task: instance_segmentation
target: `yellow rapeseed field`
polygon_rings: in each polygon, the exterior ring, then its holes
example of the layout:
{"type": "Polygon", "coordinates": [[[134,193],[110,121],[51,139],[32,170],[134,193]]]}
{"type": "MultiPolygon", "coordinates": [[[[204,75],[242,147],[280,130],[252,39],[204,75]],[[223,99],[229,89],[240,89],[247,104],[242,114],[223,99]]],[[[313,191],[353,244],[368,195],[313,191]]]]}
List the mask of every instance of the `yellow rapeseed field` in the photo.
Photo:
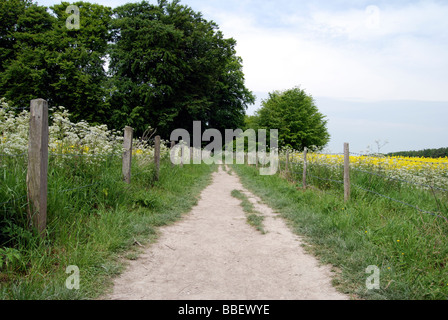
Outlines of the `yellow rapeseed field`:
{"type": "MultiPolygon", "coordinates": [[[[448,188],[448,157],[434,159],[432,158],[384,156],[360,155],[350,155],[350,168],[355,169],[372,172],[380,172],[390,177],[395,178],[404,179],[412,182],[432,185],[436,187],[444,188],[448,188]]],[[[344,165],[344,155],[338,155],[315,153],[307,153],[307,161],[310,165],[317,164],[335,168],[337,170],[344,165]]],[[[290,152],[290,161],[293,163],[303,163],[303,153],[297,152],[290,152]]],[[[280,160],[286,160],[285,153],[280,153],[280,160]]]]}

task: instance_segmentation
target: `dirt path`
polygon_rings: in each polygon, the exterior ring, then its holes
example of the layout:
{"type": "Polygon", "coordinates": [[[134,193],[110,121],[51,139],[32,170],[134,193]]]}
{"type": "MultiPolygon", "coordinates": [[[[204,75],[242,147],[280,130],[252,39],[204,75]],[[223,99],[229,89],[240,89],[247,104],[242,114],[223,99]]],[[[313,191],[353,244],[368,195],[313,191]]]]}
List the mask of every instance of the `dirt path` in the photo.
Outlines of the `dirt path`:
{"type": "Polygon", "coordinates": [[[320,266],[315,258],[305,253],[299,238],[292,233],[283,221],[267,206],[259,204],[259,199],[244,189],[235,173],[231,175],[220,168],[214,175],[212,184],[203,191],[197,206],[181,221],[174,225],[163,228],[162,233],[157,242],[149,246],[137,260],[132,261],[124,273],[115,281],[113,291],[106,299],[159,300],[293,300],[348,299],[349,297],[337,292],[331,285],[331,273],[329,267],[320,266]],[[246,217],[239,200],[230,195],[234,188],[243,191],[255,205],[256,210],[265,215],[264,226],[267,234],[262,234],[246,223],[246,217]]]}

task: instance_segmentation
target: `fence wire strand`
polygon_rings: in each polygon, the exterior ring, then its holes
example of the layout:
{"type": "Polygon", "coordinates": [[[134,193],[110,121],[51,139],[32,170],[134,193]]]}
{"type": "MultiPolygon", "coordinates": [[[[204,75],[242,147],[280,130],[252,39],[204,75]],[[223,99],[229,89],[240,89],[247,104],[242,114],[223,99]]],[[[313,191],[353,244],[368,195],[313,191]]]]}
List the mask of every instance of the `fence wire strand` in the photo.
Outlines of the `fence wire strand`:
{"type": "Polygon", "coordinates": [[[441,188],[429,185],[411,181],[399,178],[392,177],[373,172],[371,172],[359,169],[353,168],[349,169],[351,170],[381,177],[385,178],[385,179],[398,181],[416,185],[419,186],[425,187],[431,189],[447,192],[448,192],[448,190],[446,189],[441,188]]]}
{"type": "MultiPolygon", "coordinates": [[[[378,196],[401,204],[413,208],[422,214],[427,214],[443,219],[448,223],[448,218],[434,212],[423,210],[416,206],[406,202],[393,198],[372,190],[363,187],[359,185],[354,183],[349,183],[354,187],[364,191],[378,196]]],[[[424,184],[403,179],[388,176],[374,172],[371,172],[351,167],[350,170],[351,170],[368,174],[391,180],[394,180],[419,186],[431,189],[432,190],[437,190],[445,192],[448,192],[448,189],[441,188],[427,184],[424,184]]],[[[309,166],[305,173],[306,177],[310,177],[318,180],[338,183],[340,184],[344,184],[344,181],[327,178],[322,177],[313,175],[309,173],[309,166]]],[[[291,167],[296,167],[299,165],[303,165],[303,163],[295,162],[290,162],[291,167]]],[[[298,175],[302,175],[304,172],[292,171],[293,174],[298,175]]],[[[362,154],[351,153],[361,156],[367,156],[362,154]]],[[[314,165],[307,161],[308,166],[314,165]]],[[[404,159],[402,160],[413,161],[409,159],[404,159]]],[[[430,162],[433,163],[440,163],[442,162],[430,162]]],[[[323,164],[319,164],[322,165],[327,166],[329,165],[323,164]]],[[[424,162],[423,160],[418,162],[424,162]]],[[[442,164],[446,165],[446,163],[442,163],[442,164]]]]}
{"type": "Polygon", "coordinates": [[[448,222],[448,218],[445,217],[437,214],[433,212],[423,210],[413,205],[400,200],[395,199],[377,192],[360,186],[352,183],[351,185],[357,188],[362,190],[376,195],[390,200],[404,205],[410,207],[411,207],[421,212],[422,213],[429,214],[443,219],[447,222],[448,222]]]}
{"type": "Polygon", "coordinates": [[[324,178],[317,176],[312,175],[307,173],[306,176],[309,177],[307,176],[323,181],[334,182],[342,184],[344,184],[344,181],[336,180],[328,178],[324,178]]]}
{"type": "Polygon", "coordinates": [[[25,198],[27,198],[26,194],[25,196],[22,196],[16,199],[14,199],[4,202],[0,203],[0,206],[6,206],[8,204],[15,203],[25,198]]]}

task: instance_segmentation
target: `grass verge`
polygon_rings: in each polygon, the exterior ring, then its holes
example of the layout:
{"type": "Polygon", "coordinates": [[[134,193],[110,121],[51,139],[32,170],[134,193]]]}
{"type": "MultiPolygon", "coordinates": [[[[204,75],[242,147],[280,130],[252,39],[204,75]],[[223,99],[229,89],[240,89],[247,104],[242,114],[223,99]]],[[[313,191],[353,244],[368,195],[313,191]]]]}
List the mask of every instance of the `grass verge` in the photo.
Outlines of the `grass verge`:
{"type": "Polygon", "coordinates": [[[312,189],[304,190],[297,185],[277,176],[259,176],[257,168],[241,165],[232,165],[233,170],[239,175],[244,186],[260,197],[269,205],[289,221],[294,231],[306,240],[308,250],[319,258],[321,262],[331,264],[339,270],[339,276],[334,279],[334,285],[342,292],[364,299],[415,300],[426,299],[441,300],[448,298],[448,248],[447,244],[448,225],[444,220],[430,215],[423,215],[412,209],[384,199],[364,196],[345,204],[339,191],[312,189]],[[376,266],[380,272],[379,276],[380,290],[369,290],[366,285],[372,274],[368,270],[368,266],[376,266]]]}
{"type": "Polygon", "coordinates": [[[266,232],[263,225],[264,216],[259,213],[259,212],[255,210],[254,206],[249,200],[247,196],[239,190],[232,190],[231,195],[241,201],[241,205],[243,209],[246,214],[246,219],[248,224],[252,226],[257,230],[263,234],[266,234],[266,232]]]}
{"type": "Polygon", "coordinates": [[[172,167],[167,159],[162,161],[159,181],[154,181],[153,163],[133,159],[132,180],[130,185],[123,183],[121,176],[121,157],[114,158],[96,159],[94,164],[87,163],[85,159],[70,158],[56,165],[53,161],[62,159],[50,159],[47,233],[45,239],[38,237],[26,228],[26,199],[25,195],[26,159],[2,160],[11,162],[4,167],[3,182],[9,186],[0,196],[0,203],[5,202],[1,207],[0,268],[0,299],[36,300],[61,299],[94,299],[100,297],[110,287],[112,278],[122,271],[126,259],[134,259],[138,256],[140,246],[157,238],[157,228],[176,221],[197,203],[200,192],[210,181],[211,174],[217,166],[199,165],[188,165],[172,167]],[[71,274],[66,273],[67,266],[76,266],[79,270],[79,290],[69,290],[65,283],[71,274]]]}

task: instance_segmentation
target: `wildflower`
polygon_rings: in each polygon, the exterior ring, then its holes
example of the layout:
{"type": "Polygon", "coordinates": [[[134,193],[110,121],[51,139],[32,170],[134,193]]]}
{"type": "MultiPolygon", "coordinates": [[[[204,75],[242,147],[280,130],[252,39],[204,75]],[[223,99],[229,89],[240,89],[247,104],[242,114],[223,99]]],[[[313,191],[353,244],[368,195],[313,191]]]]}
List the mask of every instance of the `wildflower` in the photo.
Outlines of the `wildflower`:
{"type": "MultiPolygon", "coordinates": [[[[424,185],[430,178],[432,186],[446,189],[448,182],[448,157],[436,159],[412,157],[397,157],[375,156],[350,156],[350,163],[353,168],[362,170],[373,171],[381,168],[382,174],[387,175],[394,179],[400,179],[424,185]]],[[[341,155],[332,155],[312,153],[308,153],[307,157],[309,164],[322,164],[336,169],[344,164],[344,157],[341,155]]],[[[303,154],[296,152],[295,153],[290,150],[290,156],[296,161],[303,161],[303,154]]]]}
{"type": "MultiPolygon", "coordinates": [[[[74,123],[69,119],[70,113],[63,107],[52,108],[51,121],[49,128],[49,137],[48,150],[52,153],[64,155],[75,154],[80,153],[88,155],[93,154],[98,156],[119,153],[123,144],[123,137],[121,131],[108,130],[106,125],[91,125],[85,121],[74,123]]],[[[4,99],[0,98],[0,152],[6,154],[21,154],[27,152],[28,148],[29,118],[29,111],[24,111],[17,115],[13,112],[5,111],[9,108],[4,99]]],[[[134,139],[133,149],[137,150],[136,154],[148,156],[148,159],[152,157],[155,149],[146,142],[134,139]]],[[[161,155],[162,157],[170,152],[170,149],[163,144],[168,142],[163,142],[161,149],[161,155]]],[[[62,163],[66,157],[53,157],[56,164],[62,163]]],[[[95,158],[87,158],[90,163],[94,164],[95,158]]]]}

